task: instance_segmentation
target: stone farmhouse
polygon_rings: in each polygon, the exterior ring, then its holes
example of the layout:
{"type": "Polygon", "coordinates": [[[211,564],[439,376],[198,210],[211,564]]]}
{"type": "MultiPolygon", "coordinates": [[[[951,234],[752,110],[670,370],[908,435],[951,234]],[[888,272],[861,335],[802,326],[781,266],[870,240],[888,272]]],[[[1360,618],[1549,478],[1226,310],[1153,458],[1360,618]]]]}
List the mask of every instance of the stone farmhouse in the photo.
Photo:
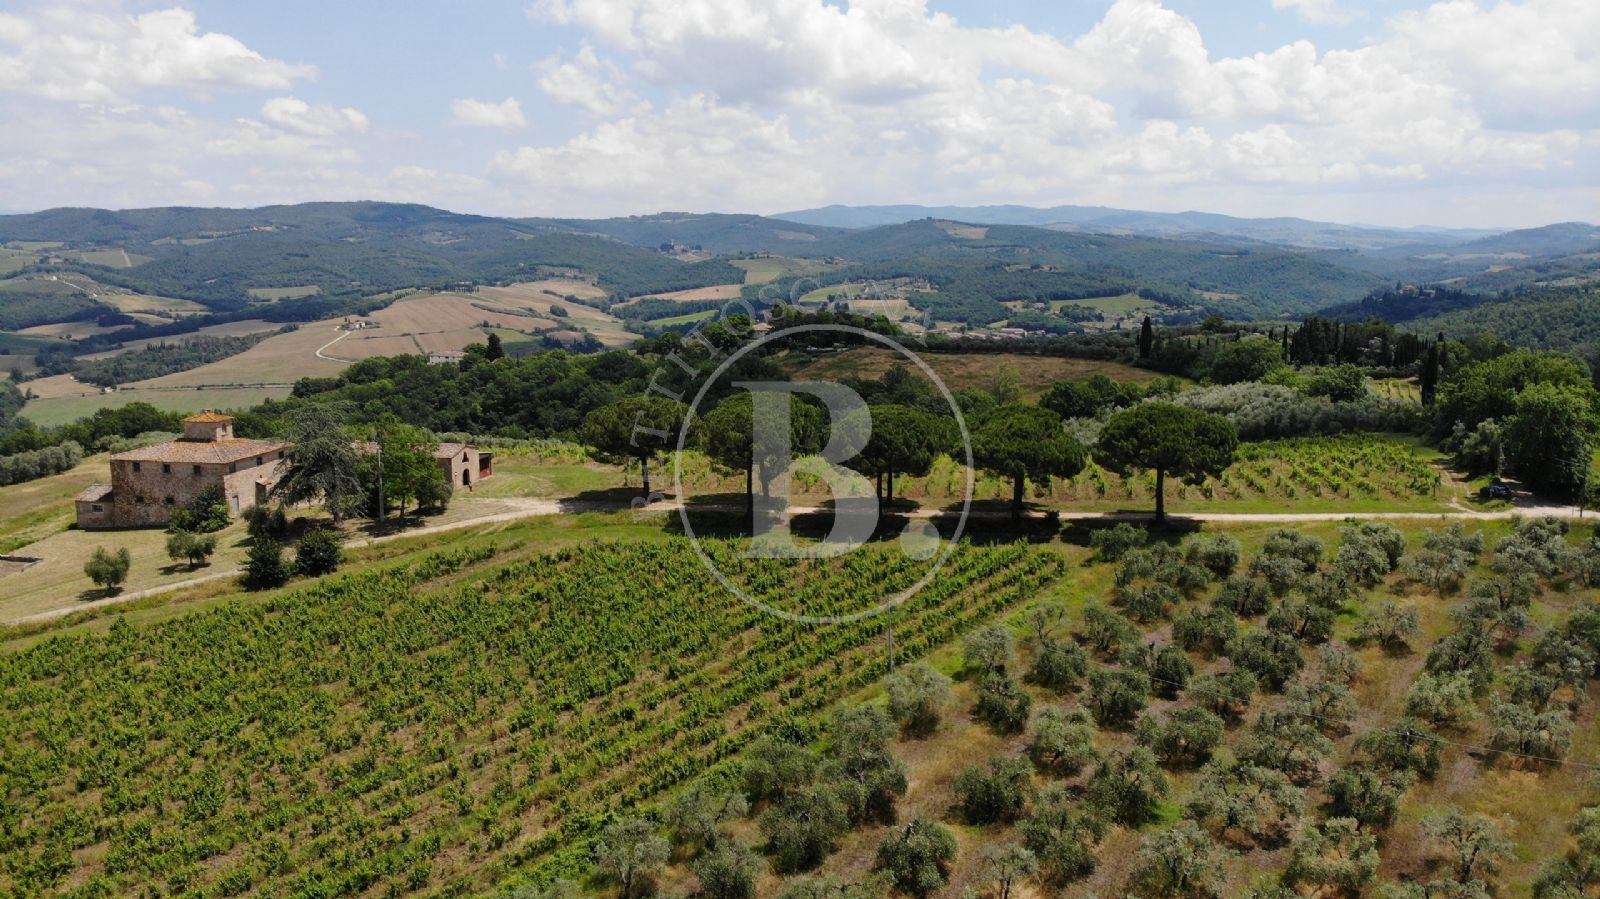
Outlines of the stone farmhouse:
{"type": "Polygon", "coordinates": [[[165,526],[174,511],[184,507],[209,488],[219,488],[231,513],[235,515],[265,500],[277,477],[277,470],[291,444],[285,442],[234,438],[232,417],[208,411],[183,419],[184,435],[179,439],[110,456],[111,483],[91,486],[76,498],[77,524],[83,529],[165,526]]]}
{"type": "Polygon", "coordinates": [[[435,451],[434,456],[441,466],[446,480],[453,489],[463,487],[471,488],[483,479],[493,475],[493,453],[468,444],[458,443],[442,443],[435,451]]]}

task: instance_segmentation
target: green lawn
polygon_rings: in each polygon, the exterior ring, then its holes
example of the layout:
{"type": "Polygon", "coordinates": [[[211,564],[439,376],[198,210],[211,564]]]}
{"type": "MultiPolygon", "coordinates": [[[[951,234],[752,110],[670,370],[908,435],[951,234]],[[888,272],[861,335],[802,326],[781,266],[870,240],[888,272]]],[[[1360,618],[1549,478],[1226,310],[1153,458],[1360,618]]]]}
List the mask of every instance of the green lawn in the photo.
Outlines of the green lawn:
{"type": "Polygon", "coordinates": [[[1160,304],[1134,294],[1125,294],[1120,296],[1097,298],[1061,300],[1051,301],[1049,305],[1055,311],[1059,311],[1066,306],[1074,306],[1091,309],[1113,316],[1128,316],[1140,311],[1158,308],[1160,304]]]}
{"type": "Polygon", "coordinates": [[[96,393],[83,396],[64,396],[41,398],[30,401],[24,408],[23,414],[37,424],[48,426],[68,424],[87,416],[102,408],[115,408],[137,401],[146,402],[164,410],[188,413],[206,409],[225,410],[241,410],[257,405],[268,399],[282,399],[290,394],[289,387],[260,387],[192,389],[175,387],[166,389],[147,388],[121,391],[107,394],[96,393]]]}

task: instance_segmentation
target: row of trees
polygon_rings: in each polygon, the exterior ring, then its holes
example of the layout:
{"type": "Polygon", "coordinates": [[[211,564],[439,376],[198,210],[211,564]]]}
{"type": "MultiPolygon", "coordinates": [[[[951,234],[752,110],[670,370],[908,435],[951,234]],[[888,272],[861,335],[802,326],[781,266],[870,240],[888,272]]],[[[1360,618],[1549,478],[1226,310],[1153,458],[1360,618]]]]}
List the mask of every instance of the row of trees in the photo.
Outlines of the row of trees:
{"type": "MultiPolygon", "coordinates": [[[[1091,453],[1097,463],[1120,474],[1151,470],[1156,475],[1157,519],[1165,517],[1164,488],[1167,476],[1194,483],[1221,473],[1232,461],[1238,443],[1234,427],[1222,417],[1158,400],[1133,405],[1109,417],[1091,453]]],[[[820,451],[832,436],[827,411],[796,394],[787,394],[787,412],[761,422],[751,393],[732,394],[691,423],[690,441],[725,468],[745,473],[747,504],[752,509],[757,484],[764,497],[788,460],[820,451]]],[[[1011,482],[1013,516],[1022,516],[1026,485],[1076,475],[1087,464],[1091,451],[1065,429],[1063,417],[1051,408],[1013,403],[979,412],[970,423],[971,452],[975,466],[1011,482]]],[[[868,420],[833,422],[832,427],[866,433],[859,456],[846,463],[874,479],[879,500],[893,501],[895,477],[926,475],[939,455],[966,458],[954,417],[900,404],[868,405],[868,420]]],[[[662,397],[629,398],[590,412],[582,432],[585,442],[606,458],[637,460],[645,474],[643,488],[648,496],[650,462],[674,446],[686,412],[684,405],[662,397]]],[[[1117,403],[1125,394],[1112,389],[1110,403],[1117,403]]],[[[1054,391],[1058,404],[1071,390],[1054,391]]]]}

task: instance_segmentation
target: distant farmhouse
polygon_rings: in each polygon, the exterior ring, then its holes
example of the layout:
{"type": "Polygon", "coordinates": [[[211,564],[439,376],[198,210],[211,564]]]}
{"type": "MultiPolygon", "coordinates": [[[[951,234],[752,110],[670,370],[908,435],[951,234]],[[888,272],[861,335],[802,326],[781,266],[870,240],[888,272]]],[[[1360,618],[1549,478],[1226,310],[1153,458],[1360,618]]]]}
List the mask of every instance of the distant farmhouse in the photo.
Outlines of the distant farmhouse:
{"type": "Polygon", "coordinates": [[[219,488],[231,513],[237,514],[265,500],[277,477],[277,470],[291,445],[286,442],[234,438],[232,417],[208,411],[183,419],[184,436],[180,439],[111,455],[111,484],[94,484],[76,498],[77,524],[84,529],[165,526],[175,510],[185,507],[208,488],[219,488]]]}
{"type": "Polygon", "coordinates": [[[463,361],[466,354],[462,351],[445,350],[447,351],[437,351],[429,353],[428,358],[429,363],[434,364],[458,364],[463,361]]]}
{"type": "Polygon", "coordinates": [[[462,486],[470,488],[483,479],[493,475],[493,453],[468,444],[458,443],[443,443],[435,450],[434,457],[442,467],[446,480],[453,488],[462,486]]]}
{"type": "MultiPolygon", "coordinates": [[[[480,481],[493,475],[493,453],[469,444],[453,442],[440,444],[432,453],[440,467],[446,481],[453,489],[463,487],[472,488],[480,481]]],[[[378,452],[378,444],[368,441],[357,441],[354,445],[358,452],[372,454],[378,452]]]]}

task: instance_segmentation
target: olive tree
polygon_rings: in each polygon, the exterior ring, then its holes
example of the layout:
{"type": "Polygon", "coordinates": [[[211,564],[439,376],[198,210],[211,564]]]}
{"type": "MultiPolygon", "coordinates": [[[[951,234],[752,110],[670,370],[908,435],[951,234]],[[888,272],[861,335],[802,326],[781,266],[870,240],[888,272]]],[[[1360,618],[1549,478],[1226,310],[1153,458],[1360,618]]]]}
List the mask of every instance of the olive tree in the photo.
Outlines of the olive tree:
{"type": "Polygon", "coordinates": [[[670,853],[670,843],[657,835],[649,821],[638,818],[624,818],[609,825],[603,830],[595,849],[596,861],[601,872],[620,885],[623,898],[642,894],[646,884],[667,860],[670,853]]]}
{"type": "Polygon", "coordinates": [[[926,736],[934,731],[952,700],[951,679],[925,663],[919,662],[899,668],[885,679],[889,713],[907,735],[926,736]]]}

